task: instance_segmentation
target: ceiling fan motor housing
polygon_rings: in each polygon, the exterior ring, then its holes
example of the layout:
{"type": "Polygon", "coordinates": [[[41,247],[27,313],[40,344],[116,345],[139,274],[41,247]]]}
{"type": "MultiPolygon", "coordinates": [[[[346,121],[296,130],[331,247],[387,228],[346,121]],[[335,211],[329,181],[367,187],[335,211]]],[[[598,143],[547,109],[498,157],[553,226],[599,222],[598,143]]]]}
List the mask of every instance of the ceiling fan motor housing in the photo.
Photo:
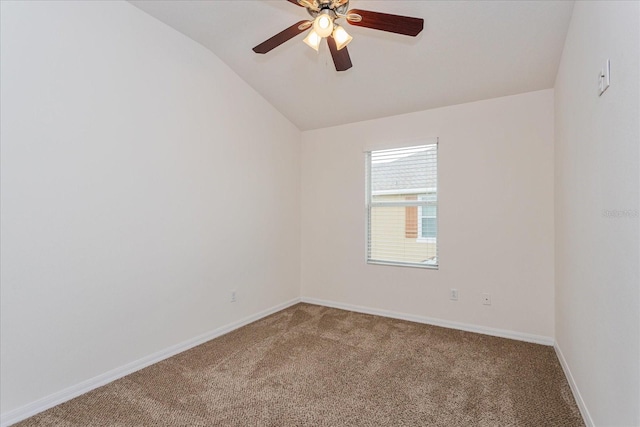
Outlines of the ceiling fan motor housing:
{"type": "Polygon", "coordinates": [[[306,6],[305,7],[308,13],[315,19],[319,14],[327,14],[332,17],[332,19],[345,15],[348,9],[349,1],[331,0],[315,0],[313,3],[318,6],[314,8],[306,6]]]}

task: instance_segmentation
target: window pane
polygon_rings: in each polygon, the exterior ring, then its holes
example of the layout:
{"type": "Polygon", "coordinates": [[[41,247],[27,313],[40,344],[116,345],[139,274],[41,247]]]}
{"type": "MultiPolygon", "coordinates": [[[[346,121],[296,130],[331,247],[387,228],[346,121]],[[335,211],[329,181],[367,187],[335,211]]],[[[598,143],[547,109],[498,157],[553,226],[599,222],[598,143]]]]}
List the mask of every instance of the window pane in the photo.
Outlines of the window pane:
{"type": "Polygon", "coordinates": [[[426,217],[434,217],[436,216],[437,208],[436,206],[431,205],[423,208],[423,216],[426,217]]]}
{"type": "Polygon", "coordinates": [[[429,238],[436,238],[437,236],[437,219],[435,218],[424,218],[422,224],[423,225],[422,232],[422,237],[429,238]]]}
{"type": "MultiPolygon", "coordinates": [[[[436,247],[435,243],[431,244],[418,241],[417,236],[414,235],[413,238],[407,238],[406,227],[406,208],[402,206],[392,207],[371,207],[370,236],[369,254],[371,259],[382,261],[389,261],[409,263],[422,263],[436,255],[436,247]]],[[[420,237],[432,237],[424,235],[420,237]]]]}
{"type": "Polygon", "coordinates": [[[431,144],[394,150],[382,150],[370,152],[367,157],[368,231],[367,239],[368,261],[425,266],[437,266],[437,243],[435,238],[437,233],[437,144],[431,144]]]}

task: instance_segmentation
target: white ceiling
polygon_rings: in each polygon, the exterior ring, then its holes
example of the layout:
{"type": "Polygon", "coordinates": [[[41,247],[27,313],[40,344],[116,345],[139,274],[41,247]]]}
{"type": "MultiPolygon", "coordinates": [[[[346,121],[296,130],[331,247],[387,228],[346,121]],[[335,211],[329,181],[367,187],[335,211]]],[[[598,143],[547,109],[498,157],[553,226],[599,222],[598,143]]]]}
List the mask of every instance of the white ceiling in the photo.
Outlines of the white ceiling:
{"type": "Polygon", "coordinates": [[[301,130],[306,130],[549,88],[553,87],[573,6],[573,1],[391,1],[351,0],[350,7],[424,18],[425,30],[415,38],[347,25],[343,25],[354,38],[348,48],[354,66],[348,71],[337,73],[325,43],[318,54],[303,43],[304,33],[264,55],[255,54],[251,48],[298,21],[309,17],[305,9],[283,0],[251,0],[247,1],[131,0],[134,5],[210,49],[301,130]]]}

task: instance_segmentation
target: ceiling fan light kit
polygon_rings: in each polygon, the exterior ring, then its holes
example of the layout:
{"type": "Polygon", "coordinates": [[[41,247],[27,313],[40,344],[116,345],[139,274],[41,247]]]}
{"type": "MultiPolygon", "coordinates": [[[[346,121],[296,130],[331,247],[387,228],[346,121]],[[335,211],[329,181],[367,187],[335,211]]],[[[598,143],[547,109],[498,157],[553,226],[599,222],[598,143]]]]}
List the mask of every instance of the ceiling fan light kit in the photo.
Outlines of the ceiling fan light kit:
{"type": "Polygon", "coordinates": [[[319,46],[322,39],[314,30],[311,30],[303,41],[309,46],[315,50],[317,51],[319,50],[319,46]]]}
{"type": "Polygon", "coordinates": [[[334,23],[333,22],[334,18],[330,14],[330,10],[323,10],[315,19],[313,25],[313,29],[320,37],[325,38],[332,34],[333,30],[334,23]]]}
{"type": "Polygon", "coordinates": [[[333,38],[334,38],[336,42],[337,48],[339,50],[347,46],[351,42],[352,38],[342,27],[336,24],[334,28],[333,34],[333,38]]]}
{"type": "Polygon", "coordinates": [[[344,71],[351,68],[352,64],[346,47],[353,39],[343,27],[334,22],[338,19],[344,18],[348,24],[415,37],[422,31],[424,24],[424,19],[356,9],[348,10],[349,0],[286,0],[303,8],[313,17],[313,21],[301,21],[286,29],[253,48],[254,53],[264,54],[310,28],[308,35],[304,39],[305,44],[318,51],[322,39],[326,39],[337,71],[344,71]]]}

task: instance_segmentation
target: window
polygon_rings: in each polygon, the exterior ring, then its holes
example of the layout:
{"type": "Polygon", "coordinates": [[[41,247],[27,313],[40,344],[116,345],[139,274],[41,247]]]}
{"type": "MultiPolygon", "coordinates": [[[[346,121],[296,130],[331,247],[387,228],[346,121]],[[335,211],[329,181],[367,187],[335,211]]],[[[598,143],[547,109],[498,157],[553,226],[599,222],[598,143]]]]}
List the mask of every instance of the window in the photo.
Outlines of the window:
{"type": "Polygon", "coordinates": [[[418,228],[420,231],[419,239],[431,239],[435,242],[437,235],[437,195],[434,193],[430,193],[425,196],[420,196],[420,199],[427,201],[428,205],[419,207],[419,223],[418,228]]]}
{"type": "Polygon", "coordinates": [[[367,152],[367,263],[386,264],[434,268],[438,267],[437,248],[438,233],[437,220],[437,143],[394,149],[367,152]]]}

